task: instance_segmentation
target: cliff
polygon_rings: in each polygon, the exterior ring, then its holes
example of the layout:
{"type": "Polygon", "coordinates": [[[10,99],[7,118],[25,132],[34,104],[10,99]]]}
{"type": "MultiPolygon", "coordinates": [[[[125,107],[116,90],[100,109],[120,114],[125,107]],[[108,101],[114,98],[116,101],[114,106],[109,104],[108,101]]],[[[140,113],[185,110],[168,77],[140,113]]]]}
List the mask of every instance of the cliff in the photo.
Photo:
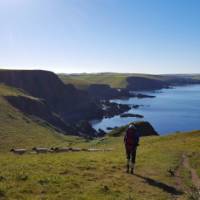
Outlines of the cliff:
{"type": "Polygon", "coordinates": [[[138,90],[151,90],[160,89],[171,86],[177,85],[179,86],[187,84],[199,84],[200,82],[199,75],[184,74],[174,74],[168,75],[170,74],[162,75],[145,74],[127,73],[97,73],[91,74],[83,73],[81,74],[60,74],[59,76],[63,81],[63,82],[67,84],[71,83],[72,84],[78,88],[85,90],[91,85],[96,85],[94,84],[103,85],[107,85],[111,87],[112,88],[119,89],[117,88],[129,89],[129,87],[131,91],[138,90]]]}
{"type": "Polygon", "coordinates": [[[148,136],[155,135],[159,135],[152,125],[148,122],[146,121],[143,121],[139,122],[135,122],[134,124],[139,131],[142,137],[143,136],[148,136]]]}
{"type": "Polygon", "coordinates": [[[88,120],[96,118],[100,118],[103,116],[103,112],[100,103],[89,96],[87,92],[76,89],[72,84],[65,85],[57,76],[57,75],[51,72],[39,70],[0,70],[0,82],[12,87],[16,88],[20,90],[28,96],[8,96],[5,97],[10,104],[29,116],[39,118],[44,121],[61,130],[63,133],[79,135],[79,131],[82,137],[84,135],[94,136],[96,131],[88,124],[87,123],[88,120]],[[83,123],[77,123],[81,121],[86,121],[83,123]],[[27,98],[29,96],[34,98],[27,98]],[[84,124],[84,127],[81,125],[84,124]],[[81,133],[79,130],[81,129],[81,133]]]}
{"type": "Polygon", "coordinates": [[[91,97],[98,99],[104,99],[102,100],[109,99],[113,99],[118,98],[127,97],[131,96],[127,90],[123,89],[117,90],[119,89],[113,88],[112,89],[109,85],[103,84],[92,84],[88,86],[86,90],[91,97]]]}
{"type": "Polygon", "coordinates": [[[2,70],[0,73],[0,82],[13,87],[18,88],[23,90],[30,95],[39,98],[44,99],[47,105],[51,110],[59,115],[64,121],[71,122],[84,119],[87,120],[95,118],[101,116],[101,110],[96,102],[92,100],[86,92],[76,89],[72,84],[65,85],[57,76],[57,75],[51,72],[39,70],[2,70]]]}
{"type": "Polygon", "coordinates": [[[127,84],[127,89],[131,91],[148,90],[155,90],[169,87],[169,83],[159,80],[149,78],[139,77],[129,77],[127,78],[128,86],[127,84]]]}
{"type": "Polygon", "coordinates": [[[32,117],[34,119],[38,118],[39,120],[43,120],[60,130],[67,133],[74,133],[74,132],[71,126],[66,124],[59,116],[52,112],[45,102],[41,100],[23,96],[5,96],[4,98],[13,106],[26,115],[28,115],[32,117]]]}

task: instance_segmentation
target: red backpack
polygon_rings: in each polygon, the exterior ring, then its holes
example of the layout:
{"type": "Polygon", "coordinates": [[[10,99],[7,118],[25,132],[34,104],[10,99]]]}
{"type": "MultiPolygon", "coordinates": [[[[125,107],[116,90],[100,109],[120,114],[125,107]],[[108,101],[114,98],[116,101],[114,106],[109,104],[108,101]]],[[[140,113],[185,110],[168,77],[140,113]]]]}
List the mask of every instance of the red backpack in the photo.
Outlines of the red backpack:
{"type": "Polygon", "coordinates": [[[135,146],[136,142],[137,143],[136,139],[137,141],[136,136],[136,130],[132,128],[129,128],[126,133],[125,137],[125,141],[124,141],[126,146],[131,147],[135,146]]]}

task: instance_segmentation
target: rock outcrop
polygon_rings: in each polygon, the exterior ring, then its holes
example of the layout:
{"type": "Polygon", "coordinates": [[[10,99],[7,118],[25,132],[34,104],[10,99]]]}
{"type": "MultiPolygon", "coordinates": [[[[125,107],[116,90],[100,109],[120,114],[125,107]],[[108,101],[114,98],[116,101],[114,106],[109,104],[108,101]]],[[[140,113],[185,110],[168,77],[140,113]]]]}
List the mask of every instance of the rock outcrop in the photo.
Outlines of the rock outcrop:
{"type": "MultiPolygon", "coordinates": [[[[140,133],[140,136],[157,136],[159,135],[150,123],[146,121],[143,121],[139,122],[134,122],[135,127],[136,126],[140,133]]],[[[117,137],[118,136],[122,136],[125,132],[127,129],[129,125],[125,125],[127,126],[122,126],[112,130],[109,134],[111,136],[117,137]]]]}
{"type": "Polygon", "coordinates": [[[127,78],[128,86],[127,84],[127,89],[131,91],[140,91],[144,90],[142,91],[152,90],[156,90],[164,88],[168,88],[169,86],[169,84],[163,81],[159,80],[152,79],[148,78],[140,77],[129,77],[127,78]]]}
{"type": "Polygon", "coordinates": [[[119,116],[122,118],[132,117],[139,118],[144,118],[144,116],[139,114],[128,113],[124,113],[119,116]]]}
{"type": "Polygon", "coordinates": [[[13,87],[21,89],[32,96],[39,98],[44,99],[51,110],[61,116],[63,120],[68,122],[85,119],[86,120],[92,119],[98,117],[102,114],[101,110],[99,106],[96,102],[92,100],[86,92],[77,89],[72,85],[65,85],[57,76],[57,75],[51,72],[39,70],[2,70],[0,73],[0,82],[13,87]]]}
{"type": "Polygon", "coordinates": [[[86,90],[91,97],[102,100],[102,99],[104,100],[126,97],[130,97],[129,91],[124,89],[120,89],[112,88],[108,85],[104,84],[91,84],[91,86],[90,84],[86,90]]]}
{"type": "Polygon", "coordinates": [[[75,133],[75,128],[73,131],[73,127],[68,124],[62,120],[59,116],[52,112],[50,108],[46,105],[45,101],[40,100],[42,99],[37,99],[24,96],[8,96],[4,97],[10,104],[22,112],[22,113],[27,114],[33,118],[34,119],[39,118],[37,119],[43,120],[51,125],[65,133],[71,133],[71,134],[75,133]]]}
{"type": "Polygon", "coordinates": [[[81,135],[85,135],[94,136],[96,132],[92,127],[86,126],[88,120],[97,118],[98,119],[103,117],[103,111],[99,102],[90,97],[86,91],[82,91],[77,89],[72,85],[65,85],[57,76],[57,75],[51,72],[39,70],[0,70],[0,82],[23,91],[27,96],[9,96],[5,97],[9,103],[24,113],[30,115],[31,117],[35,116],[35,117],[45,121],[55,127],[63,131],[63,133],[74,134],[78,135],[77,122],[82,121],[78,128],[82,129],[81,130],[81,135]],[[81,126],[84,120],[86,122],[82,128],[81,126]],[[83,127],[87,127],[86,131],[83,127]]]}
{"type": "Polygon", "coordinates": [[[159,135],[150,123],[146,121],[142,121],[140,122],[134,122],[134,124],[137,128],[139,131],[141,135],[142,136],[146,136],[159,135]]]}
{"type": "Polygon", "coordinates": [[[113,102],[106,101],[102,101],[101,103],[103,112],[103,116],[107,118],[114,117],[116,115],[118,115],[127,111],[131,109],[132,108],[128,105],[124,104],[120,104],[113,102]]]}

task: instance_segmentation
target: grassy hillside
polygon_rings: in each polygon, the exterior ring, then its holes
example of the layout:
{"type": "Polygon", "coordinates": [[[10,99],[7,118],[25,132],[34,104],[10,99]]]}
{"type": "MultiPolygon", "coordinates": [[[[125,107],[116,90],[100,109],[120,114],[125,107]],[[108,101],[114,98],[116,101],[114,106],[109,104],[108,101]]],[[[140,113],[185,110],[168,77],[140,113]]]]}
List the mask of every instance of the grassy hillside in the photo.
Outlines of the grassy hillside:
{"type": "Polygon", "coordinates": [[[51,127],[46,124],[33,120],[23,114],[13,107],[5,100],[4,96],[28,95],[21,91],[0,84],[0,187],[0,199],[5,200],[9,199],[18,200],[40,200],[42,199],[55,200],[75,199],[80,200],[146,200],[172,200],[176,199],[185,200],[189,199],[198,200],[199,194],[196,188],[200,185],[199,181],[200,173],[200,131],[188,133],[182,133],[159,137],[154,136],[142,138],[138,150],[137,162],[135,175],[125,174],[125,167],[126,159],[123,144],[123,129],[117,134],[103,138],[87,141],[77,137],[63,136],[51,127]],[[32,154],[30,150],[27,154],[21,156],[15,155],[9,152],[10,148],[15,147],[19,147],[31,149],[34,146],[50,147],[55,146],[70,146],[100,148],[113,148],[113,151],[107,152],[84,152],[50,153],[41,155],[32,154]]]}
{"type": "Polygon", "coordinates": [[[200,75],[195,75],[194,74],[193,79],[198,80],[200,80],[200,75]]]}
{"type": "Polygon", "coordinates": [[[0,151],[6,151],[13,147],[25,147],[42,146],[47,146],[51,144],[56,144],[65,143],[70,141],[71,137],[65,137],[61,134],[57,132],[51,127],[44,123],[39,122],[31,120],[31,119],[20,112],[9,104],[4,97],[7,96],[15,96],[20,95],[24,96],[24,95],[37,101],[37,99],[27,95],[22,92],[18,90],[1,84],[0,87],[0,151]]]}
{"type": "Polygon", "coordinates": [[[148,78],[156,80],[160,80],[165,78],[164,77],[157,75],[137,74],[116,73],[115,73],[99,73],[95,74],[82,74],[72,75],[60,74],[59,76],[65,83],[69,83],[73,84],[77,87],[82,89],[87,87],[91,84],[95,84],[96,83],[101,84],[105,84],[109,85],[113,88],[126,88],[127,84],[127,77],[141,77],[148,78]]]}
{"type": "Polygon", "coordinates": [[[81,74],[68,74],[70,75],[64,74],[60,74],[59,76],[65,83],[69,84],[69,83],[74,85],[78,88],[83,89],[87,88],[89,85],[94,84],[105,84],[109,85],[113,88],[126,88],[128,85],[127,78],[133,77],[140,78],[144,78],[149,80],[169,82],[175,83],[179,84],[186,79],[190,79],[192,81],[191,82],[196,80],[196,81],[200,80],[200,75],[181,74],[157,75],[147,74],[127,73],[98,73],[90,74],[85,73],[81,74]]]}
{"type": "Polygon", "coordinates": [[[1,164],[0,165],[0,199],[20,199],[39,200],[43,199],[62,200],[69,199],[94,200],[141,200],[146,199],[150,200],[187,199],[199,199],[197,191],[194,187],[197,181],[193,179],[191,169],[196,170],[199,174],[200,168],[199,162],[200,142],[200,132],[197,132],[177,134],[161,137],[147,137],[142,139],[139,145],[136,169],[136,175],[125,174],[125,160],[123,142],[123,137],[107,137],[89,142],[82,142],[75,145],[82,147],[113,148],[114,150],[110,152],[75,152],[52,154],[52,153],[41,155],[28,154],[21,156],[17,156],[10,153],[0,153],[1,164]],[[169,170],[176,174],[170,176],[169,170]]]}

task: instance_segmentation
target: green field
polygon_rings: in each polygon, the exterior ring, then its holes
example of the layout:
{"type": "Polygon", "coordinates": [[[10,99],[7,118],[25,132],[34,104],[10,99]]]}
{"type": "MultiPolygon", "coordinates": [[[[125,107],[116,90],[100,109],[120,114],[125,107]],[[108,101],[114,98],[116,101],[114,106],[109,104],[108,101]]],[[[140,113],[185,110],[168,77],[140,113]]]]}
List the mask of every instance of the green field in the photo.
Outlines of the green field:
{"type": "Polygon", "coordinates": [[[82,89],[86,88],[91,84],[106,84],[113,88],[126,88],[127,84],[127,78],[130,77],[140,77],[152,79],[157,80],[163,80],[167,78],[168,77],[165,77],[157,75],[139,74],[117,73],[98,73],[96,74],[82,74],[72,75],[60,74],[59,76],[66,84],[70,84],[69,83],[74,85],[78,88],[82,89]]]}
{"type": "Polygon", "coordinates": [[[192,79],[199,80],[200,80],[200,75],[196,75],[192,77],[194,78],[192,79]]]}
{"type": "MultiPolygon", "coordinates": [[[[107,137],[103,139],[97,139],[93,141],[77,143],[74,140],[74,146],[103,148],[107,147],[115,149],[111,152],[85,152],[51,153],[40,155],[30,154],[19,156],[4,152],[0,153],[1,164],[0,165],[0,199],[50,199],[54,200],[59,199],[103,199],[139,199],[165,200],[168,199],[188,199],[194,195],[193,184],[191,178],[190,171],[181,164],[182,154],[186,155],[191,160],[191,164],[195,169],[199,171],[199,157],[197,155],[200,150],[200,132],[194,132],[192,133],[178,134],[162,137],[149,137],[143,138],[138,149],[138,153],[136,169],[136,175],[130,175],[125,173],[125,160],[123,144],[123,137],[107,137]],[[179,169],[180,177],[170,176],[168,170],[175,171],[179,169]],[[192,156],[196,156],[194,160],[192,156]]],[[[52,139],[50,146],[54,146],[55,144],[52,139]]]]}
{"type": "Polygon", "coordinates": [[[113,88],[126,88],[128,84],[127,79],[129,77],[140,77],[148,79],[163,81],[167,81],[169,82],[172,80],[184,80],[184,78],[192,80],[191,81],[191,82],[195,80],[200,80],[200,75],[196,74],[192,75],[193,74],[181,74],[157,75],[147,74],[127,73],[96,73],[90,74],[84,73],[82,74],[59,74],[60,79],[67,84],[72,84],[76,87],[80,89],[86,89],[89,85],[94,84],[106,84],[113,88]]]}
{"type": "Polygon", "coordinates": [[[183,199],[181,200],[194,199],[199,200],[197,189],[199,177],[195,178],[194,173],[200,177],[200,131],[188,133],[179,133],[161,137],[153,136],[142,138],[138,150],[136,169],[136,175],[125,174],[125,166],[126,162],[123,141],[123,131],[117,134],[117,137],[113,134],[106,137],[92,140],[86,140],[78,137],[64,136],[59,133],[52,127],[44,123],[33,120],[8,104],[4,97],[8,95],[26,95],[21,91],[8,87],[4,85],[0,85],[0,179],[0,200],[8,200],[76,200],[141,200],[145,199],[152,200],[183,199]],[[74,152],[60,153],[32,154],[31,149],[35,146],[45,147],[66,146],[78,147],[107,148],[113,148],[113,151],[107,152],[74,152]],[[15,155],[8,150],[13,147],[27,148],[29,151],[24,155],[15,155]],[[170,171],[176,175],[169,174],[170,171]]]}

